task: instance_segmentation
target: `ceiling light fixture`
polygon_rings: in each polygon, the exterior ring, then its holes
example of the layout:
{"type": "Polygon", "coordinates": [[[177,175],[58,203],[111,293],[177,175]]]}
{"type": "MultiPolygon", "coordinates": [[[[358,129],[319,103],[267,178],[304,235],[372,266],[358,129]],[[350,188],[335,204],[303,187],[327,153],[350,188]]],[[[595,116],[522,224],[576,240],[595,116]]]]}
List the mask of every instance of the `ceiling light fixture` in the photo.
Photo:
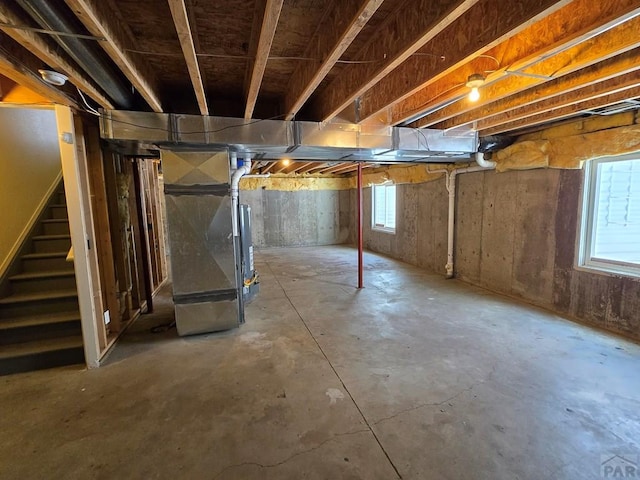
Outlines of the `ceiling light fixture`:
{"type": "Polygon", "coordinates": [[[469,94],[469,100],[473,102],[477,101],[480,97],[479,89],[485,82],[485,77],[481,74],[476,73],[469,76],[465,86],[471,89],[471,91],[469,94]]]}
{"type": "Polygon", "coordinates": [[[68,77],[58,72],[50,70],[40,69],[38,71],[45,82],[51,85],[58,86],[63,86],[68,79],[68,77]]]}
{"type": "Polygon", "coordinates": [[[284,166],[289,166],[291,162],[289,159],[284,159],[283,158],[282,163],[284,166]]]}

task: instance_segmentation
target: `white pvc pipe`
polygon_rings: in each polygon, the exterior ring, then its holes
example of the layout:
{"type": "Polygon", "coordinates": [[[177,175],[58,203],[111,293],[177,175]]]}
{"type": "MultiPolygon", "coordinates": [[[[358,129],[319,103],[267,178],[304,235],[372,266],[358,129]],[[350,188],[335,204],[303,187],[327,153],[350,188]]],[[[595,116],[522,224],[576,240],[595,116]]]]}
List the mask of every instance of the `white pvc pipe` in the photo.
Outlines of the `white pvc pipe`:
{"type": "Polygon", "coordinates": [[[249,174],[251,170],[251,158],[250,154],[245,154],[243,166],[235,169],[232,174],[231,183],[232,216],[232,221],[233,237],[239,237],[238,214],[239,192],[239,182],[242,177],[249,174]]]}
{"type": "Polygon", "coordinates": [[[451,171],[451,172],[446,171],[446,176],[445,178],[449,201],[448,206],[448,236],[447,249],[446,278],[454,278],[454,253],[455,231],[455,212],[456,190],[456,176],[462,174],[490,170],[495,168],[496,162],[484,160],[484,153],[478,152],[475,157],[477,166],[468,167],[451,171]]]}
{"type": "Polygon", "coordinates": [[[483,168],[489,169],[493,169],[497,166],[495,161],[485,160],[484,153],[478,152],[477,152],[475,156],[475,160],[478,165],[483,168]]]}

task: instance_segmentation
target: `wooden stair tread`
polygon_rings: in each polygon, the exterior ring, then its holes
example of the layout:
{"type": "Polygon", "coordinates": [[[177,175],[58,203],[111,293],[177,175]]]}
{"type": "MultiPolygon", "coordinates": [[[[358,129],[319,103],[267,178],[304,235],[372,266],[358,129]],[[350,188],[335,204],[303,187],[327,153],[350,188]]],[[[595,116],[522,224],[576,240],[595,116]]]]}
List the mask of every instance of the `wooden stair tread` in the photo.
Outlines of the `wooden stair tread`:
{"type": "Polygon", "coordinates": [[[80,315],[79,311],[73,311],[69,312],[64,312],[44,314],[19,317],[8,318],[0,320],[0,331],[4,330],[45,325],[49,325],[74,321],[80,321],[80,315]]]}
{"type": "Polygon", "coordinates": [[[73,289],[68,289],[64,290],[57,290],[45,292],[32,293],[14,294],[0,299],[0,305],[7,305],[30,302],[36,301],[49,300],[77,297],[77,290],[73,289]]]}
{"type": "Polygon", "coordinates": [[[68,219],[67,218],[57,219],[59,218],[55,218],[53,219],[44,219],[40,221],[43,223],[68,223],[68,219]]]}
{"type": "Polygon", "coordinates": [[[26,342],[0,346],[0,360],[5,359],[33,355],[50,352],[80,348],[83,349],[83,343],[82,336],[73,336],[26,342]]]}
{"type": "Polygon", "coordinates": [[[21,281],[41,279],[54,278],[58,278],[74,276],[75,274],[74,269],[68,269],[66,270],[44,271],[27,273],[23,273],[19,274],[9,277],[9,280],[16,281],[21,281]]]}
{"type": "Polygon", "coordinates": [[[71,238],[70,234],[53,234],[49,235],[41,235],[33,236],[32,239],[35,240],[50,240],[65,239],[69,239],[71,238]]]}
{"type": "Polygon", "coordinates": [[[22,255],[21,259],[42,259],[57,258],[62,257],[66,258],[68,251],[63,251],[61,252],[55,252],[35,253],[31,253],[22,255]]]}

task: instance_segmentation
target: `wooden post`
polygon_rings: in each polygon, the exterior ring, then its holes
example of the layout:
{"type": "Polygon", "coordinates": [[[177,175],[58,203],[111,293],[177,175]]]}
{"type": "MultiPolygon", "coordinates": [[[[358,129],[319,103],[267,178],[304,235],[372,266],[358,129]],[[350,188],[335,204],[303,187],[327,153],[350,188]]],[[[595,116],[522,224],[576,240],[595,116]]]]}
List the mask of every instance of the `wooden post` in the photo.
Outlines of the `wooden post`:
{"type": "Polygon", "coordinates": [[[100,262],[100,274],[103,296],[103,301],[107,308],[111,322],[106,329],[118,334],[121,329],[121,315],[119,305],[114,255],[111,237],[111,227],[109,221],[108,201],[107,196],[103,157],[100,142],[98,126],[85,121],[83,127],[85,134],[85,139],[92,204],[96,228],[96,237],[95,244],[100,262]]]}

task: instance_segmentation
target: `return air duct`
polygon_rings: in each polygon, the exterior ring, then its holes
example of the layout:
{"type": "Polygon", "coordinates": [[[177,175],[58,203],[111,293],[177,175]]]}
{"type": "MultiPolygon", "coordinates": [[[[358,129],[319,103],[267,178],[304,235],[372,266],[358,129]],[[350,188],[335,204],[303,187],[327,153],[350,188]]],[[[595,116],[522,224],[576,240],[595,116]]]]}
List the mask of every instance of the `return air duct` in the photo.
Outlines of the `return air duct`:
{"type": "MultiPolygon", "coordinates": [[[[86,40],[71,36],[51,35],[53,38],[114,102],[120,108],[131,108],[133,97],[128,86],[123,82],[118,72],[101,56],[97,46],[93,40],[90,46],[86,40]]],[[[78,33],[75,26],[54,3],[48,0],[17,0],[24,10],[43,28],[49,30],[68,33],[78,33]]]]}

